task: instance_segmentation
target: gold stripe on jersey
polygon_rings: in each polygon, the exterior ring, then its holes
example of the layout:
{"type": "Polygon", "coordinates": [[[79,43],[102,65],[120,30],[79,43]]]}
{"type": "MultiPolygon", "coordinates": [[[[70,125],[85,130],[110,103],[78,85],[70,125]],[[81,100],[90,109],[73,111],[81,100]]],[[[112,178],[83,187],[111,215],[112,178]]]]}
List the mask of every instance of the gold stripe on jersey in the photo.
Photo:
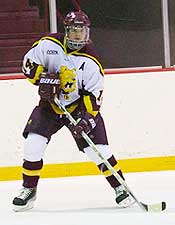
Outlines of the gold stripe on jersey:
{"type": "Polygon", "coordinates": [[[47,36],[40,39],[43,40],[48,40],[52,41],[62,47],[62,48],[66,53],[66,49],[65,46],[61,43],[62,42],[57,39],[53,37],[47,36]]]}
{"type": "Polygon", "coordinates": [[[99,66],[101,74],[104,75],[104,70],[100,62],[94,57],[90,55],[85,53],[75,52],[72,52],[68,54],[71,54],[81,56],[83,56],[87,57],[91,59],[99,66]]]}
{"type": "Polygon", "coordinates": [[[40,39],[43,40],[48,40],[52,41],[60,46],[64,51],[65,53],[66,51],[66,50],[65,46],[61,43],[62,42],[57,39],[53,37],[47,36],[42,38],[40,39]]]}
{"type": "Polygon", "coordinates": [[[36,47],[39,43],[40,41],[45,40],[49,40],[57,44],[62,48],[65,53],[67,52],[65,46],[61,43],[62,42],[57,39],[53,37],[48,36],[44,36],[46,37],[43,37],[39,40],[35,42],[34,43],[32,46],[32,47],[36,47]]]}
{"type": "Polygon", "coordinates": [[[40,176],[40,174],[41,170],[32,170],[24,169],[23,167],[22,172],[22,173],[28,176],[40,176]]]}
{"type": "Polygon", "coordinates": [[[91,100],[89,95],[85,95],[84,97],[83,95],[83,99],[87,112],[89,113],[95,117],[98,113],[98,111],[94,111],[93,108],[91,100]]]}
{"type": "MultiPolygon", "coordinates": [[[[103,172],[103,175],[106,177],[108,177],[112,175],[112,172],[109,170],[107,170],[103,172]]],[[[117,164],[113,167],[116,172],[120,170],[120,168],[117,164]]]]}
{"type": "Polygon", "coordinates": [[[40,40],[37,41],[36,40],[32,46],[32,48],[38,45],[40,40]]]}
{"type": "Polygon", "coordinates": [[[30,81],[32,84],[36,84],[36,83],[40,78],[40,74],[44,71],[44,67],[42,65],[38,65],[34,76],[33,78],[27,78],[29,82],[30,81]]]}

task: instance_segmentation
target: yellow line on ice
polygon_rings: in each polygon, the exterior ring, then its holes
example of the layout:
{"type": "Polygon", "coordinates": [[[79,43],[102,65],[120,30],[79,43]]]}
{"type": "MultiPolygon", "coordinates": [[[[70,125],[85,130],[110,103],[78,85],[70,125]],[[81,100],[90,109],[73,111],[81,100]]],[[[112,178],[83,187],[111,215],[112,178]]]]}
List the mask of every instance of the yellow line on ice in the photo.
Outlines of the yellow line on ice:
{"type": "MultiPolygon", "coordinates": [[[[171,170],[175,170],[175,156],[168,156],[164,157],[156,157],[144,158],[124,159],[118,160],[119,166],[122,170],[124,173],[131,172],[137,172],[154,171],[171,170]]],[[[41,171],[41,178],[51,178],[64,177],[77,176],[96,175],[101,174],[95,164],[91,162],[74,162],[74,163],[52,164],[46,164],[41,171]]],[[[19,180],[23,179],[22,178],[22,167],[20,166],[9,166],[7,167],[0,167],[0,181],[19,180]]]]}

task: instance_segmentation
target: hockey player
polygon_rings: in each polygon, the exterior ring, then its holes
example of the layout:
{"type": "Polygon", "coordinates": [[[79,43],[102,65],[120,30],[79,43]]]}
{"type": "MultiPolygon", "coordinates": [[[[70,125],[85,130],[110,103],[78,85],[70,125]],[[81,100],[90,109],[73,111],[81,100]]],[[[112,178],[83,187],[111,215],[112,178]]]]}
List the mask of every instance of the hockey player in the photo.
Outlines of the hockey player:
{"type": "Polygon", "coordinates": [[[95,144],[102,155],[111,165],[124,180],[122,172],[118,165],[116,160],[109,147],[104,123],[100,111],[103,91],[104,73],[103,69],[94,52],[89,36],[90,22],[88,17],[83,11],[69,12],[64,20],[65,34],[54,34],[42,38],[34,44],[24,57],[23,64],[23,72],[31,83],[39,86],[38,92],[40,96],[39,105],[35,107],[27,123],[23,133],[25,140],[24,146],[23,177],[23,187],[18,196],[13,199],[13,208],[16,212],[31,209],[36,198],[37,188],[40,172],[43,166],[43,158],[44,152],[51,138],[51,136],[65,126],[71,131],[79,150],[84,152],[98,167],[105,177],[107,181],[115,191],[116,197],[116,202],[119,207],[128,207],[131,203],[131,197],[125,189],[108,169],[92,149],[88,145],[81,136],[82,130],[89,136],[95,144]],[[77,125],[73,126],[55,103],[54,99],[55,93],[62,103],[75,119],[79,121],[77,125]]]}

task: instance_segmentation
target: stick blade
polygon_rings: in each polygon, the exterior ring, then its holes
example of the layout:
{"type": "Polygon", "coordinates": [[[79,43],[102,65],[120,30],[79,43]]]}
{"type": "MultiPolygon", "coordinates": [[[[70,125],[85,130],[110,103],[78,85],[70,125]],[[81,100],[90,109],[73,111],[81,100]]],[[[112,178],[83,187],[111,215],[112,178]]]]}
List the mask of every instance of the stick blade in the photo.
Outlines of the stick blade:
{"type": "Polygon", "coordinates": [[[141,203],[147,212],[161,212],[165,210],[166,208],[166,202],[159,202],[161,203],[152,204],[148,205],[143,203],[141,203]]]}

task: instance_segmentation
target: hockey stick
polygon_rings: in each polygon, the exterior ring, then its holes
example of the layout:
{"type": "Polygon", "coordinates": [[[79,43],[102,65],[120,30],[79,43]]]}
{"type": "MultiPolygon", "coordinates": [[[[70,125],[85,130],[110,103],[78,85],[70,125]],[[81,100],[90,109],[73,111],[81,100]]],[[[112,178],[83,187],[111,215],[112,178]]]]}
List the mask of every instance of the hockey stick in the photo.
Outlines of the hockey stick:
{"type": "MultiPolygon", "coordinates": [[[[166,209],[166,203],[164,202],[162,202],[154,204],[145,204],[139,201],[135,195],[130,189],[126,183],[121,177],[114,169],[111,165],[101,154],[96,146],[85,132],[81,132],[83,133],[81,134],[84,139],[88,144],[96,153],[102,161],[116,178],[125,188],[129,193],[135,201],[140,208],[144,211],[149,212],[160,212],[166,209]]],[[[62,104],[59,99],[55,96],[55,102],[60,109],[61,109],[72,124],[76,126],[77,122],[67,110],[62,104]]]]}

